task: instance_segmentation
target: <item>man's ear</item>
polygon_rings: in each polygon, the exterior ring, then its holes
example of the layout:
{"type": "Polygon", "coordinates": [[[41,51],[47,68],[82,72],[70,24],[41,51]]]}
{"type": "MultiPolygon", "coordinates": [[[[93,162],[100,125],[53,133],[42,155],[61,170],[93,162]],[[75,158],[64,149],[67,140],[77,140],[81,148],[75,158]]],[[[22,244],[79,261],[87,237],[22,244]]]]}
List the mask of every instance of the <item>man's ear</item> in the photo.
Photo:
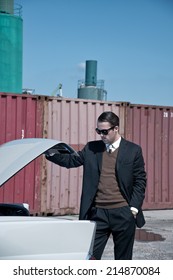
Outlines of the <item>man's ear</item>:
{"type": "Polygon", "coordinates": [[[119,130],[119,127],[117,126],[116,125],[114,129],[117,131],[119,130]]]}

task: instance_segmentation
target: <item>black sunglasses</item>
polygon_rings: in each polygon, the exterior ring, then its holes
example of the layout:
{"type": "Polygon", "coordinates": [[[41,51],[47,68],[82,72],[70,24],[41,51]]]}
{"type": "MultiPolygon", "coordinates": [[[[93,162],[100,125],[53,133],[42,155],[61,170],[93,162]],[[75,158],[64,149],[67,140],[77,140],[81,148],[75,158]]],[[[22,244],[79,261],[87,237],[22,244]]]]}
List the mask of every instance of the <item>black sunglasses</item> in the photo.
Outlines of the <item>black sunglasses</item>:
{"type": "Polygon", "coordinates": [[[105,129],[101,130],[97,128],[95,130],[100,136],[101,134],[104,135],[108,135],[109,131],[115,128],[115,126],[111,127],[109,129],[105,129]]]}

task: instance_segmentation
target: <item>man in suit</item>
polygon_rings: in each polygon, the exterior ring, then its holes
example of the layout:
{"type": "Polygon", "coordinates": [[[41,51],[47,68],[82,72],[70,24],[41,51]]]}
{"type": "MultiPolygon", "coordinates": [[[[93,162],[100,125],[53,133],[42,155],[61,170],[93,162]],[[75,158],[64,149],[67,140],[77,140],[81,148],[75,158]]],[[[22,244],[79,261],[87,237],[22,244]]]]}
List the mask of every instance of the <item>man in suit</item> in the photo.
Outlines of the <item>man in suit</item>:
{"type": "Polygon", "coordinates": [[[79,219],[84,220],[93,220],[97,223],[93,254],[93,259],[101,259],[102,255],[110,234],[112,234],[114,245],[114,258],[121,260],[128,260],[132,259],[133,246],[134,242],[136,226],[141,227],[146,223],[141,209],[145,195],[146,181],[146,177],[145,166],[141,146],[126,140],[119,134],[119,117],[111,111],[105,111],[98,118],[96,131],[100,136],[102,140],[88,142],[84,148],[76,155],[50,154],[46,156],[47,159],[61,166],[68,168],[78,167],[83,165],[83,183],[80,207],[79,219]]]}

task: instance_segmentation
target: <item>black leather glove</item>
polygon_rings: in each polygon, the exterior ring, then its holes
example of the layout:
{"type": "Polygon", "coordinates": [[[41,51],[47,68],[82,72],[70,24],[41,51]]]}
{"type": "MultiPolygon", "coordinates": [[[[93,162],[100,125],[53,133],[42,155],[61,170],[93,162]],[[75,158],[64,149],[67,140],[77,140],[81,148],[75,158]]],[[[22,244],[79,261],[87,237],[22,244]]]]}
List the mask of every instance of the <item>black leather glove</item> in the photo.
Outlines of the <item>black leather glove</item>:
{"type": "Polygon", "coordinates": [[[49,148],[51,149],[45,151],[44,153],[46,157],[54,156],[56,154],[60,154],[58,150],[53,148],[49,148]]]}

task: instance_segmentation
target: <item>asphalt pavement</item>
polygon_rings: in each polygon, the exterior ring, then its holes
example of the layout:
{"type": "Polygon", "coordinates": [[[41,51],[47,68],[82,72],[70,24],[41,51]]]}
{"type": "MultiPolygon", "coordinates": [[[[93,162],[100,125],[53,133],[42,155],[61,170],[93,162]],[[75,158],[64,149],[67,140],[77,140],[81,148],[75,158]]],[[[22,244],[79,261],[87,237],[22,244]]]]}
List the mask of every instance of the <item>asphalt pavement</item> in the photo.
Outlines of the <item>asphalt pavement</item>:
{"type": "MultiPolygon", "coordinates": [[[[145,217],[146,223],[142,229],[137,228],[136,233],[134,245],[133,256],[133,260],[173,260],[173,209],[169,210],[159,210],[143,211],[145,217]]],[[[102,258],[104,260],[114,260],[113,249],[113,242],[112,237],[110,237],[105,248],[102,258]]],[[[61,218],[67,218],[73,220],[78,219],[78,215],[62,216],[61,218]]]]}
{"type": "MultiPolygon", "coordinates": [[[[173,209],[169,210],[160,210],[144,211],[144,215],[145,217],[146,223],[142,229],[137,229],[136,234],[133,253],[133,259],[136,260],[173,260],[173,209]]],[[[112,238],[109,238],[102,258],[104,260],[114,260],[113,251],[113,243],[112,238]]]]}

